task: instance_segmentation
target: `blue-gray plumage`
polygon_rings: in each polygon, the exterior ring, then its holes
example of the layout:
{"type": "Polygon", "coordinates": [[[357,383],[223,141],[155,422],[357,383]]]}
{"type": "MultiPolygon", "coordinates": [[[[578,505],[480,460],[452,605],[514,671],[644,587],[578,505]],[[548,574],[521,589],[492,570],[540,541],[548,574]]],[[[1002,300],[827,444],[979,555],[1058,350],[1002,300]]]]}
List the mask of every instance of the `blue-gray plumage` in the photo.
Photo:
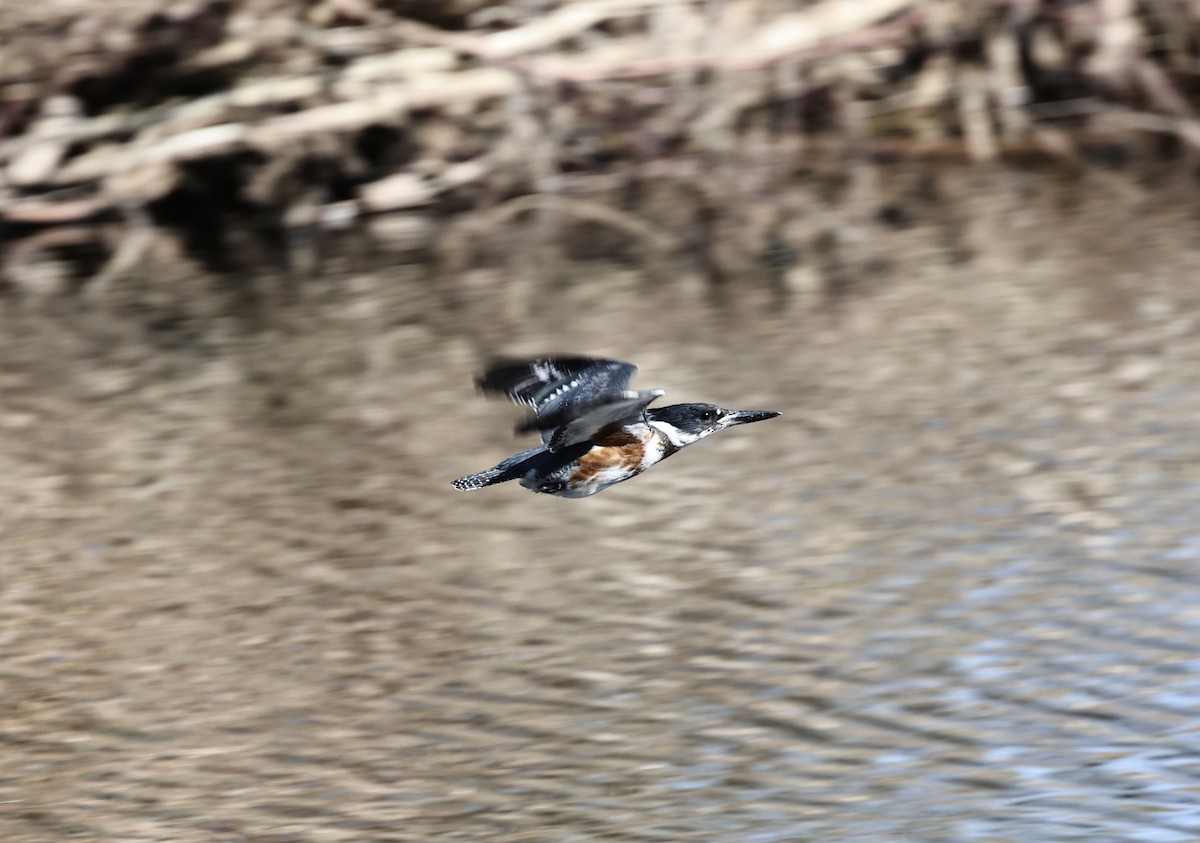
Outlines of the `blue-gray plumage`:
{"type": "Polygon", "coordinates": [[[459,490],[473,490],[515,479],[532,491],[564,497],[586,497],[636,475],[688,445],[727,427],[764,420],[780,415],[775,411],[730,411],[711,404],[683,404],[648,410],[648,405],[664,393],[660,390],[631,391],[629,384],[638,369],[629,363],[590,357],[551,357],[507,362],[491,366],[477,382],[484,394],[502,395],[533,410],[532,416],[518,428],[518,432],[539,430],[544,444],[508,458],[491,469],[454,480],[452,485],[459,490]]]}

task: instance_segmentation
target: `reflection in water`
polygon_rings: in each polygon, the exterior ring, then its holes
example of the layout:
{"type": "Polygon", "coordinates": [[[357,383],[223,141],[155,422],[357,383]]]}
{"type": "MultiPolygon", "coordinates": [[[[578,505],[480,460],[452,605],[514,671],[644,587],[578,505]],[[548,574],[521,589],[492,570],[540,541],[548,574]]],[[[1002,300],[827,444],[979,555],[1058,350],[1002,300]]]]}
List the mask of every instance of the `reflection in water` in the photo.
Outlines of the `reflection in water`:
{"type": "MultiPolygon", "coordinates": [[[[687,278],[644,279],[623,268],[588,266],[554,296],[554,317],[533,320],[483,273],[464,276],[445,307],[409,267],[359,275],[288,310],[286,328],[245,333],[214,327],[200,346],[153,347],[107,315],[2,316],[3,597],[7,761],[0,782],[3,839],[194,840],[954,840],[1195,840],[1199,834],[1200,615],[1192,588],[1200,562],[1196,312],[1187,284],[1160,284],[1135,314],[1093,313],[1092,295],[1124,270],[1117,263],[1072,282],[1089,259],[1077,231],[1058,226],[1032,261],[985,240],[968,272],[935,259],[937,232],[907,232],[895,245],[901,280],[829,311],[800,302],[772,311],[754,296],[721,310],[694,299],[687,278]],[[459,496],[448,482],[512,443],[465,386],[485,355],[548,350],[630,355],[672,398],[780,408],[786,416],[751,439],[719,438],[675,457],[673,466],[585,501],[563,501],[500,487],[493,496],[459,496]],[[632,292],[646,293],[658,310],[625,306],[632,292]]],[[[1160,257],[1160,278],[1189,279],[1197,257],[1185,236],[1160,257]]],[[[1086,231],[1120,241],[1120,227],[1086,231]]]]}

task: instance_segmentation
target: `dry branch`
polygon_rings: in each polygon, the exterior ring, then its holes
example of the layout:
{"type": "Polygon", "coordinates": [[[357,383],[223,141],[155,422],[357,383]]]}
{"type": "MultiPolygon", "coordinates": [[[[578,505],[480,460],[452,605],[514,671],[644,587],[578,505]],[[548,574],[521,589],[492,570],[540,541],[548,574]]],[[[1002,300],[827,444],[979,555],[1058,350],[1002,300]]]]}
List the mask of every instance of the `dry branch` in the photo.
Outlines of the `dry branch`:
{"type": "MultiPolygon", "coordinates": [[[[304,157],[317,158],[355,189],[354,199],[314,200],[332,219],[428,204],[453,191],[487,196],[511,214],[528,208],[551,209],[629,231],[664,249],[642,219],[558,194],[590,172],[681,173],[657,156],[665,148],[679,161],[738,163],[744,133],[774,126],[768,156],[795,156],[816,130],[841,132],[858,167],[870,149],[964,151],[977,161],[1039,147],[1064,160],[1078,156],[1074,129],[1046,122],[1068,115],[1084,128],[1100,121],[1134,131],[1167,132],[1200,149],[1194,86],[1186,70],[1200,61],[1196,39],[1163,38],[1160,21],[1179,18],[1173,7],[1156,0],[1094,0],[1085,12],[1030,0],[995,0],[986,4],[877,0],[824,0],[773,17],[759,0],[563,0],[544,14],[520,21],[518,6],[498,6],[499,19],[518,22],[502,32],[447,31],[394,16],[369,4],[351,4],[371,26],[314,26],[311,20],[277,15],[261,32],[243,20],[213,40],[179,51],[180,72],[229,74],[228,89],[178,103],[161,99],[148,106],[84,117],[82,107],[53,108],[50,95],[18,135],[0,141],[0,219],[29,226],[75,223],[130,207],[143,208],[181,187],[184,162],[233,160],[236,153],[252,151],[267,162],[249,176],[241,197],[265,207],[288,209],[313,190],[297,183],[304,157]],[[384,164],[356,160],[355,142],[378,127],[418,148],[409,154],[379,155],[384,164]],[[1071,99],[1035,101],[1039,82],[1067,78],[1071,99]],[[962,60],[961,44],[984,45],[981,59],[962,60]],[[1169,46],[1166,60],[1152,51],[1155,43],[1169,46]]],[[[121,62],[137,56],[135,39],[116,53],[121,62]]],[[[119,63],[106,71],[117,79],[125,69],[119,63]]]]}

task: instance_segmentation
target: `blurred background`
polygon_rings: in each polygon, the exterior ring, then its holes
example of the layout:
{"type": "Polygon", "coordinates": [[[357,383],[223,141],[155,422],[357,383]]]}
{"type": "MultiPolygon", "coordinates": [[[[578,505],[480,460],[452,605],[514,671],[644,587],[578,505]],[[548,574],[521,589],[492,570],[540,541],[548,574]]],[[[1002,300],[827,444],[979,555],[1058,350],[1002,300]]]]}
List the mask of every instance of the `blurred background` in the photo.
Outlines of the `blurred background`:
{"type": "Polygon", "coordinates": [[[1200,3],[1195,0],[563,0],[107,0],[45,0],[0,7],[0,839],[7,841],[812,841],[1194,841],[1200,839],[1200,284],[1200,3]],[[641,366],[637,387],[666,389],[668,399],[781,410],[782,419],[713,438],[638,479],[581,502],[532,495],[514,483],[464,495],[448,484],[529,445],[511,434],[518,410],[477,397],[472,378],[493,357],[550,352],[609,355],[641,366]]]}

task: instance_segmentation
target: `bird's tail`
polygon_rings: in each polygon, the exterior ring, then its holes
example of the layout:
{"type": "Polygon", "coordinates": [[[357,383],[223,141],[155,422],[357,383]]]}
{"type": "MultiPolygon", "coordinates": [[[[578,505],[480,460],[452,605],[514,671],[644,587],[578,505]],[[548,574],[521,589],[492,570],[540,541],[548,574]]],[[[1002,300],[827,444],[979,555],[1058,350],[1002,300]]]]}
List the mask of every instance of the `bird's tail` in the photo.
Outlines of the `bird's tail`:
{"type": "Polygon", "coordinates": [[[504,472],[495,467],[485,471],[462,477],[452,481],[452,486],[461,491],[467,491],[479,489],[509,480],[514,478],[504,476],[504,472]]]}
{"type": "Polygon", "coordinates": [[[460,491],[469,491],[512,480],[523,476],[529,467],[524,464],[530,459],[546,452],[545,448],[540,446],[512,456],[490,469],[456,479],[451,484],[460,491]]]}

